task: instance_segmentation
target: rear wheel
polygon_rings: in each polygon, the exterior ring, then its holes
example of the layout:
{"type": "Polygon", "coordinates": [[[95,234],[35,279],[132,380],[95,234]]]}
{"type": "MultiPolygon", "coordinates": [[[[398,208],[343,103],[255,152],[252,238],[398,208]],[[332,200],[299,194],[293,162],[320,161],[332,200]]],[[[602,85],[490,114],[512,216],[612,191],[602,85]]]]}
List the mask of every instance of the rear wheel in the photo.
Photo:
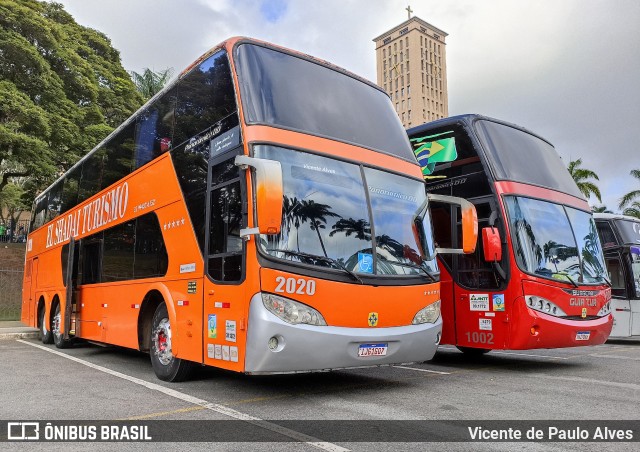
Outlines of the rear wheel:
{"type": "Polygon", "coordinates": [[[47,321],[45,317],[45,307],[43,306],[40,310],[39,314],[40,334],[41,341],[45,344],[51,344],[54,340],[50,322],[47,321]]]}
{"type": "Polygon", "coordinates": [[[173,355],[172,348],[172,333],[167,308],[165,304],[160,304],[155,311],[152,321],[150,348],[150,358],[154,372],[160,380],[172,382],[177,382],[186,380],[189,376],[193,368],[193,363],[182,359],[177,358],[173,355]]]}
{"type": "Polygon", "coordinates": [[[477,348],[472,347],[456,346],[456,348],[465,354],[471,356],[480,356],[485,354],[491,351],[491,349],[477,348]]]}
{"type": "Polygon", "coordinates": [[[69,347],[71,343],[70,339],[65,340],[62,332],[61,331],[62,323],[62,319],[60,307],[59,302],[56,307],[52,323],[53,342],[57,348],[62,349],[69,347]]]}

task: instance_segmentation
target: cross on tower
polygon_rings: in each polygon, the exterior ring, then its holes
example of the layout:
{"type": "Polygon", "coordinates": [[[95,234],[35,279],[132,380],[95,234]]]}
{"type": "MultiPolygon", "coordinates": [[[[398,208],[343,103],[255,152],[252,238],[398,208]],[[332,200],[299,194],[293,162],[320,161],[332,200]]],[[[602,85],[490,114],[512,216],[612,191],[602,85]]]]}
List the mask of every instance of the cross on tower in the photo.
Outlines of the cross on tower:
{"type": "Polygon", "coordinates": [[[408,13],[408,19],[412,18],[411,17],[411,13],[414,11],[410,8],[410,5],[408,5],[406,9],[408,13]]]}

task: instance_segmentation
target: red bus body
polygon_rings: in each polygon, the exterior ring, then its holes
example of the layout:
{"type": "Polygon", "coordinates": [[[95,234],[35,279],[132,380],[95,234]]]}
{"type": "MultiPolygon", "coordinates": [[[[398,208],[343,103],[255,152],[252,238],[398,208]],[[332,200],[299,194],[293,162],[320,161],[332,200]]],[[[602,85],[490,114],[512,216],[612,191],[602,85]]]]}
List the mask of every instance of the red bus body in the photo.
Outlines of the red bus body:
{"type": "MultiPolygon", "coordinates": [[[[537,226],[532,223],[522,223],[522,229],[516,231],[507,204],[519,202],[542,206],[586,218],[591,217],[589,205],[578,192],[565,168],[552,165],[554,154],[558,165],[562,165],[552,146],[539,137],[517,126],[476,115],[466,115],[437,121],[410,129],[408,133],[415,149],[431,140],[447,145],[444,141],[453,136],[456,146],[456,159],[439,163],[424,172],[425,161],[421,161],[428,192],[464,197],[473,203],[478,211],[479,225],[478,245],[475,258],[440,256],[443,332],[442,343],[455,345],[471,353],[485,352],[492,349],[514,349],[555,348],[602,344],[607,340],[612,328],[610,309],[611,289],[606,280],[603,263],[595,265],[602,274],[602,281],[585,284],[577,278],[553,269],[553,263],[585,259],[575,256],[563,260],[552,254],[577,253],[550,240],[545,243],[537,243],[527,234],[537,226]],[[505,138],[512,133],[525,135],[544,144],[546,156],[528,155],[530,166],[524,172],[541,173],[553,167],[558,179],[557,186],[549,182],[544,186],[524,181],[505,180],[505,167],[518,160],[514,154],[530,151],[517,142],[511,143],[505,138]],[[538,244],[538,261],[553,270],[542,268],[531,271],[523,268],[516,251],[519,241],[538,244]],[[498,258],[495,263],[486,261],[483,250],[490,245],[483,242],[481,230],[498,230],[500,239],[498,258]],[[499,140],[487,138],[489,133],[481,127],[506,128],[504,140],[493,150],[486,149],[499,140]]],[[[449,241],[456,245],[457,217],[431,204],[437,246],[449,241]]],[[[591,241],[595,255],[603,256],[598,240],[591,241]]],[[[593,239],[595,228],[590,219],[588,236],[593,239]]],[[[550,219],[542,218],[542,224],[550,219]]]]}

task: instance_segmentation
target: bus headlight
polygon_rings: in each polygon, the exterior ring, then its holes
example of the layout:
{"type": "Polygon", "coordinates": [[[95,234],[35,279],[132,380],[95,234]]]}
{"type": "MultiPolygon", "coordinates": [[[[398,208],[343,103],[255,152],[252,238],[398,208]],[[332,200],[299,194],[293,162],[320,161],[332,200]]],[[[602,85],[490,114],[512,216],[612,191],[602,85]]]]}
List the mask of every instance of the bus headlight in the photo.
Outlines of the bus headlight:
{"type": "Polygon", "coordinates": [[[441,300],[436,301],[417,312],[412,321],[412,324],[416,325],[420,324],[429,323],[435,323],[438,319],[440,315],[440,308],[441,300]]]}
{"type": "Polygon", "coordinates": [[[316,310],[302,303],[286,298],[272,294],[262,293],[262,297],[263,303],[266,309],[287,323],[296,324],[305,324],[319,326],[327,326],[326,322],[321,314],[316,310]]]}
{"type": "Polygon", "coordinates": [[[601,308],[597,314],[598,317],[603,317],[610,314],[611,312],[611,302],[609,301],[601,308]]]}
{"type": "Polygon", "coordinates": [[[558,317],[566,316],[566,314],[561,308],[551,301],[541,297],[532,295],[526,295],[525,298],[527,306],[532,309],[543,313],[558,317]]]}

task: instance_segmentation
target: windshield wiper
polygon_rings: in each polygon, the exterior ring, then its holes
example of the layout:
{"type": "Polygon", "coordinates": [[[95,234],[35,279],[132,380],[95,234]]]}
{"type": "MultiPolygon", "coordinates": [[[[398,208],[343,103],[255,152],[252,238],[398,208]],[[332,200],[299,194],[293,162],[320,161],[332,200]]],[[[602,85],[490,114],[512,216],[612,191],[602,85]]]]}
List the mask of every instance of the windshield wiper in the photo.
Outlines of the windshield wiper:
{"type": "Polygon", "coordinates": [[[429,272],[423,267],[420,265],[408,263],[404,263],[390,260],[378,254],[378,259],[391,264],[393,265],[397,265],[403,267],[412,268],[420,270],[426,275],[434,282],[438,282],[438,280],[429,272]]]}
{"type": "Polygon", "coordinates": [[[267,251],[274,252],[280,252],[289,255],[306,258],[319,260],[331,263],[338,267],[339,270],[342,270],[351,276],[355,280],[361,284],[365,284],[364,283],[361,278],[354,272],[350,270],[339,261],[333,258],[296,251],[275,248],[273,249],[267,249],[267,251]]]}
{"type": "Polygon", "coordinates": [[[563,277],[567,278],[567,279],[573,286],[577,288],[579,287],[577,283],[566,273],[557,273],[563,277]]]}

